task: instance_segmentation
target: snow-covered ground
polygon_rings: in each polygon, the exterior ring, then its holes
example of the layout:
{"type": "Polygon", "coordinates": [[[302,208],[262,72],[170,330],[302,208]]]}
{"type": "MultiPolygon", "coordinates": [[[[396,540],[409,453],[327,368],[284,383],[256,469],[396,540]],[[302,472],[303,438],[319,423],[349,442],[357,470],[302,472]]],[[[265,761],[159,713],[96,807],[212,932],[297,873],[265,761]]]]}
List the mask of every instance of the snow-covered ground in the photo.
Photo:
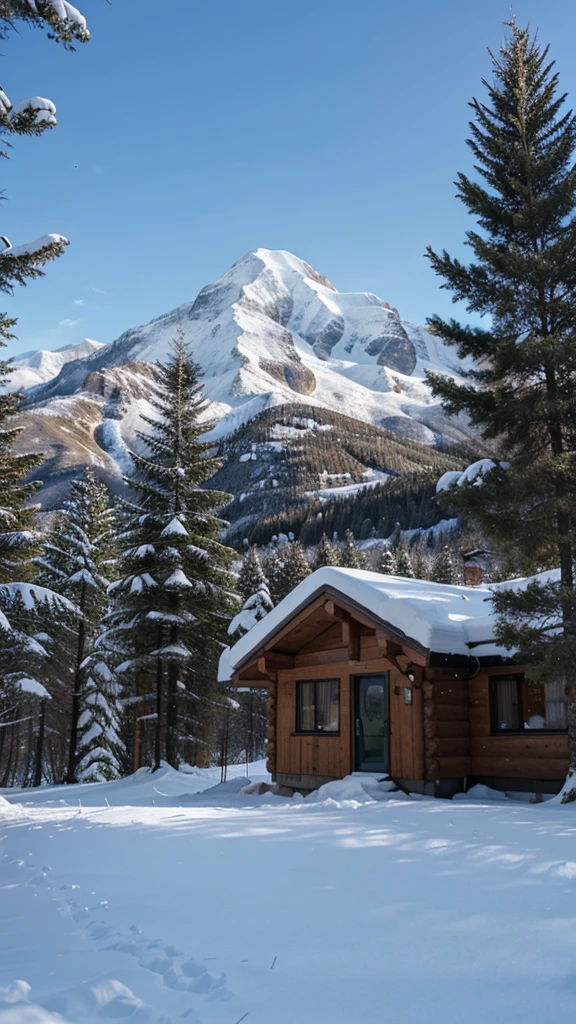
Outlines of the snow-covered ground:
{"type": "MultiPolygon", "coordinates": [[[[142,772],[120,783],[9,793],[11,806],[0,801],[0,1024],[93,1024],[111,1020],[145,1024],[240,1024],[408,1024],[442,1022],[542,1024],[573,1019],[576,1009],[576,807],[485,799],[484,793],[451,802],[394,795],[356,778],[335,784],[305,801],[238,793],[246,778],[242,766],[218,789],[219,772],[142,772]]],[[[264,779],[263,765],[255,765],[250,777],[264,779]]]]}

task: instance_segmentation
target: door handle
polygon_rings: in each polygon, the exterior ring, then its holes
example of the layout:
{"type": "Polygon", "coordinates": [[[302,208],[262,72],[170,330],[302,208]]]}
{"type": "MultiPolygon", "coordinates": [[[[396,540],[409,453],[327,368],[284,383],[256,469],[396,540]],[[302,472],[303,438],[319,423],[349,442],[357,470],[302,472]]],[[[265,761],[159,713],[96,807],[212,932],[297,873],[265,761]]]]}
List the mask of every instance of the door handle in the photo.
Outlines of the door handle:
{"type": "Polygon", "coordinates": [[[360,735],[360,720],[358,717],[356,720],[356,737],[359,737],[360,735]]]}

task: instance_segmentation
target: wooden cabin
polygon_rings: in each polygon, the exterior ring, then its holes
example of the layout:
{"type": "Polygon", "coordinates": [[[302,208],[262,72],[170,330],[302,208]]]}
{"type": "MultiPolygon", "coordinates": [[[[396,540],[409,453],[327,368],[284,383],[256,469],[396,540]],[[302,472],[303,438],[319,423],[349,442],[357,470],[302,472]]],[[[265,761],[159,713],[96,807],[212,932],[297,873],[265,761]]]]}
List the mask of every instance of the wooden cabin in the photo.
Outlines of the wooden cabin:
{"type": "Polygon", "coordinates": [[[569,769],[563,684],[529,682],[509,652],[495,644],[490,590],[485,586],[453,586],[338,568],[322,568],[310,576],[221,657],[220,678],[241,690],[254,687],[268,690],[267,766],[276,782],[304,793],[356,771],[387,774],[404,790],[448,797],[479,782],[508,791],[558,792],[569,769]]]}

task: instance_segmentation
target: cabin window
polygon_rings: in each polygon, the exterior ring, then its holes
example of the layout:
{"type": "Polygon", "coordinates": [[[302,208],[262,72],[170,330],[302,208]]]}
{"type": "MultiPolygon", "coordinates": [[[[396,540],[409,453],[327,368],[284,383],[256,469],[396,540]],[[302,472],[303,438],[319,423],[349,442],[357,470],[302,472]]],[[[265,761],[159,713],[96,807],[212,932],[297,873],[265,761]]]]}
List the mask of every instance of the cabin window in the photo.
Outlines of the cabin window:
{"type": "Polygon", "coordinates": [[[493,733],[535,731],[566,731],[567,724],[563,682],[559,681],[545,683],[529,681],[521,673],[491,677],[491,705],[492,729],[493,733]]]}
{"type": "Polygon", "coordinates": [[[339,714],[340,679],[324,679],[322,680],[306,680],[297,682],[297,717],[296,728],[297,732],[314,733],[339,733],[339,714]]]}

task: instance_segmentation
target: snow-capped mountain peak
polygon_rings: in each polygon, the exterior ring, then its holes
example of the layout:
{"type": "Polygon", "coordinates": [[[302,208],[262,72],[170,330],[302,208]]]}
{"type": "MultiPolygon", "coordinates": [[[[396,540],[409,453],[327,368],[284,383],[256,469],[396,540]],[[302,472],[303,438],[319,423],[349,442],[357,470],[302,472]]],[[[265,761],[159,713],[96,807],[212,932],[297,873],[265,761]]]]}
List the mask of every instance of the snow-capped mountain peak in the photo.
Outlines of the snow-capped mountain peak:
{"type": "Polygon", "coordinates": [[[287,251],[259,248],[247,253],[217,280],[202,289],[195,299],[141,327],[126,330],[116,341],[79,364],[69,364],[34,397],[42,399],[74,393],[82,388],[88,373],[135,362],[142,363],[165,359],[180,324],[193,355],[203,369],[205,393],[212,401],[211,415],[220,420],[214,436],[223,436],[266,407],[295,402],[332,409],[431,444],[437,436],[461,437],[462,427],[446,418],[424,381],[424,370],[427,366],[456,376],[461,369],[455,354],[425,328],[410,324],[387,302],[371,292],[339,292],[332,283],[303,260],[287,251]]]}
{"type": "Polygon", "coordinates": [[[85,339],[76,345],[70,345],[55,351],[43,349],[26,352],[15,358],[10,370],[10,378],[4,390],[12,392],[17,391],[24,391],[49,381],[59,374],[63,366],[72,361],[86,359],[106,346],[102,343],[89,338],[85,339]]]}

